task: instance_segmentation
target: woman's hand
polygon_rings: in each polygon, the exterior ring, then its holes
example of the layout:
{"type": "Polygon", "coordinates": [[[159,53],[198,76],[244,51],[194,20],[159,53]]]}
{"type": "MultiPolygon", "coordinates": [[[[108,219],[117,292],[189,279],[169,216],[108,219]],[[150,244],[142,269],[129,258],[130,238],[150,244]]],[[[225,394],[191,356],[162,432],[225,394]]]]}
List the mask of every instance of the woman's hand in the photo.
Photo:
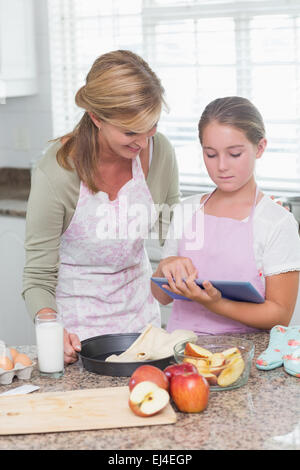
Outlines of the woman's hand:
{"type": "Polygon", "coordinates": [[[80,351],[81,349],[81,344],[79,339],[77,335],[75,334],[69,333],[65,328],[64,330],[64,360],[65,364],[68,364],[76,362],[78,360],[78,356],[76,351],[80,351]]]}

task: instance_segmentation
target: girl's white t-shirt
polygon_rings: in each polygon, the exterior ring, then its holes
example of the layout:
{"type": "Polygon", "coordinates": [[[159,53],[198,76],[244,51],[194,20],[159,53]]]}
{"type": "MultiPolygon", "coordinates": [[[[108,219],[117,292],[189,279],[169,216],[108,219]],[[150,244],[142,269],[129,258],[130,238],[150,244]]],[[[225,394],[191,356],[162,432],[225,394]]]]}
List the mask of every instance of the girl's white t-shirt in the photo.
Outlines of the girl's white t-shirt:
{"type": "MultiPolygon", "coordinates": [[[[291,271],[300,271],[300,244],[299,227],[294,215],[268,197],[265,194],[255,207],[253,222],[254,254],[257,268],[263,281],[265,277],[291,271]]],[[[200,201],[204,194],[200,194],[186,198],[174,208],[173,216],[165,242],[162,254],[162,259],[172,256],[178,256],[178,247],[179,239],[178,234],[182,232],[183,227],[174,226],[175,223],[181,223],[183,217],[178,217],[179,211],[183,210],[182,204],[191,204],[194,209],[199,208],[200,201]]],[[[242,221],[248,222],[248,217],[242,221]]]]}

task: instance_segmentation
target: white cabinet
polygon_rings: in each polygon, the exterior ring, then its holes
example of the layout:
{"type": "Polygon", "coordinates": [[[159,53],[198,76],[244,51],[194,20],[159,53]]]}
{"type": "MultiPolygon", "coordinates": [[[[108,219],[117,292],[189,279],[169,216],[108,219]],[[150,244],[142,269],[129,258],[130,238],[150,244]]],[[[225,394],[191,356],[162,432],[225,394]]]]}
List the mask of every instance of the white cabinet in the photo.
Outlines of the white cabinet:
{"type": "Polygon", "coordinates": [[[22,289],[22,281],[25,258],[24,242],[25,238],[25,219],[20,217],[0,216],[0,339],[5,341],[6,345],[18,345],[35,344],[35,339],[34,324],[26,310],[25,303],[21,295],[22,289]]]}
{"type": "Polygon", "coordinates": [[[35,39],[34,16],[34,7],[33,0],[0,0],[0,100],[11,97],[31,95],[37,92],[36,62],[35,39]]]}

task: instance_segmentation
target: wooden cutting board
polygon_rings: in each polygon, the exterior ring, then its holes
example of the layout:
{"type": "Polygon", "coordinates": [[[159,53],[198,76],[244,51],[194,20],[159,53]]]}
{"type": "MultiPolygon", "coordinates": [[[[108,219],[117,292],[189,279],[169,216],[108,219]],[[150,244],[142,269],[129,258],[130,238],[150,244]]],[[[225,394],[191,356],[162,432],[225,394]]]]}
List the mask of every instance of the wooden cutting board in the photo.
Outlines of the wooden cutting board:
{"type": "Polygon", "coordinates": [[[144,418],[135,415],[130,409],[128,405],[129,390],[127,386],[115,387],[79,390],[74,391],[41,393],[22,395],[13,395],[0,397],[0,435],[57,432],[81,430],[102,429],[153,425],[171,424],[176,422],[176,415],[170,403],[167,407],[156,415],[144,418]]]}

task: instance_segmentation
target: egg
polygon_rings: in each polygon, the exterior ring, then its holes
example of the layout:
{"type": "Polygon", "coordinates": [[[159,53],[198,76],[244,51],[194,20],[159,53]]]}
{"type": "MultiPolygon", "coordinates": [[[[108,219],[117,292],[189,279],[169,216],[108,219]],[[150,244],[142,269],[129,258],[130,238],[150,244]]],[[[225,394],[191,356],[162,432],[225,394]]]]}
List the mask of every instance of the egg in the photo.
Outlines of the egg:
{"type": "Polygon", "coordinates": [[[19,353],[15,356],[14,361],[14,365],[16,365],[18,363],[23,365],[24,366],[30,366],[32,365],[32,361],[31,360],[27,355],[22,353],[19,353]]]}
{"type": "Polygon", "coordinates": [[[12,357],[13,362],[15,361],[15,357],[19,354],[18,351],[14,348],[9,348],[9,351],[12,357]]]}
{"type": "Polygon", "coordinates": [[[0,359],[0,369],[8,370],[12,370],[14,368],[14,364],[13,363],[10,359],[9,357],[5,356],[1,356],[0,359]]]}

